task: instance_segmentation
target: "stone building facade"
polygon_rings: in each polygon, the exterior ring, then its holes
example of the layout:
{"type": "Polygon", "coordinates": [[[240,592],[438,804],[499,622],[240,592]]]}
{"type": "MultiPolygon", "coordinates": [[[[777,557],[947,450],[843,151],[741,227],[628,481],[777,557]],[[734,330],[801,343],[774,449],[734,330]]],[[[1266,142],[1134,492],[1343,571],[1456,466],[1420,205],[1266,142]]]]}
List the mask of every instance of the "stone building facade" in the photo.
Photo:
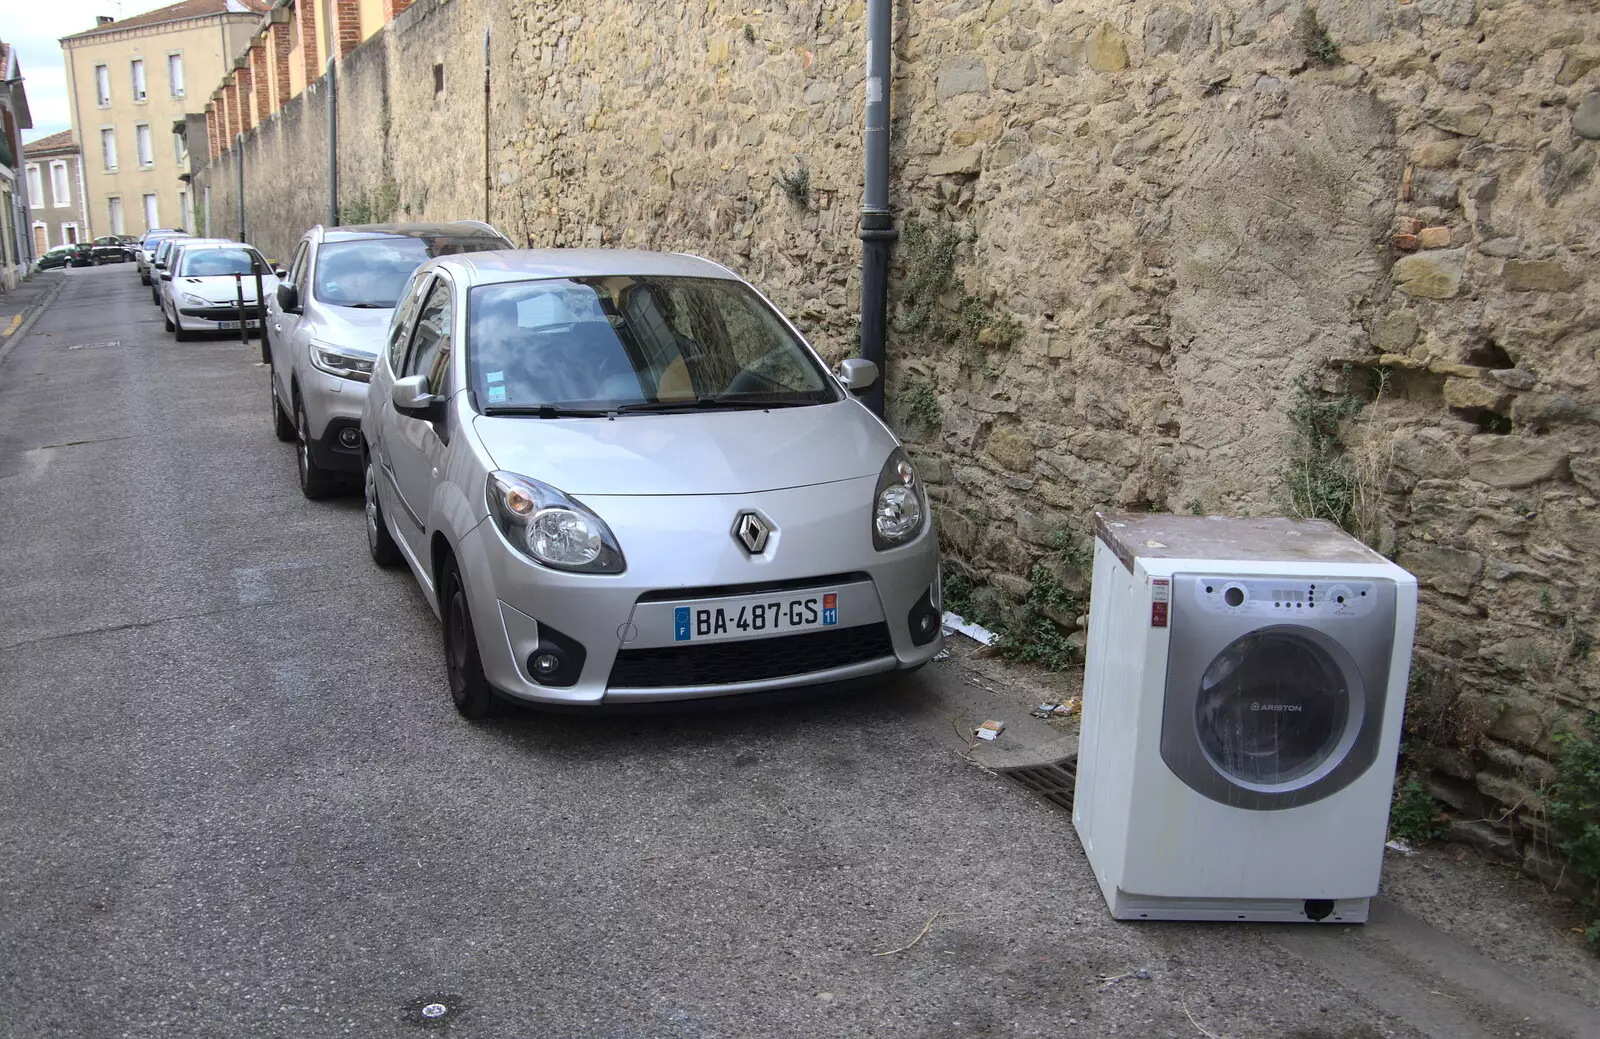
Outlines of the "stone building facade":
{"type": "Polygon", "coordinates": [[[24,153],[29,205],[29,233],[32,237],[35,257],[41,256],[50,247],[90,240],[79,151],[74,133],[69,129],[25,144],[24,153]]]}
{"type": "MultiPolygon", "coordinates": [[[[1600,603],[1600,283],[1595,262],[1600,243],[1600,4],[1587,0],[1034,0],[916,0],[896,6],[891,191],[899,227],[889,376],[890,419],[908,440],[934,493],[950,563],[1012,598],[1026,594],[1031,566],[1065,538],[1081,548],[1097,506],[1258,515],[1327,497],[1349,527],[1420,576],[1423,602],[1412,716],[1413,750],[1463,838],[1551,877],[1538,793],[1556,731],[1600,704],[1600,671],[1589,654],[1600,603]]],[[[690,250],[727,263],[773,294],[832,358],[855,350],[865,32],[861,0],[818,0],[777,8],[748,1],[668,4],[422,0],[342,61],[339,161],[343,212],[378,218],[481,216],[528,245],[605,245],[690,250]],[[490,27],[492,106],[484,132],[480,46],[490,27]]],[[[324,113],[309,89],[203,174],[216,191],[228,192],[242,160],[253,233],[278,252],[326,212],[324,113]]]]}

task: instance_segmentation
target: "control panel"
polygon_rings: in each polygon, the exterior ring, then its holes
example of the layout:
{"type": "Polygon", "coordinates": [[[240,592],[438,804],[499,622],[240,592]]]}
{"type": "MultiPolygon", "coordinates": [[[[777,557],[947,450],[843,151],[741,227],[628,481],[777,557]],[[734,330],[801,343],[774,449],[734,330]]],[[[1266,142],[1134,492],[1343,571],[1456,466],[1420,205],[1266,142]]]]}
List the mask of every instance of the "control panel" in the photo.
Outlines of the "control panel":
{"type": "Polygon", "coordinates": [[[1377,601],[1374,582],[1335,578],[1275,577],[1232,577],[1224,575],[1198,575],[1192,587],[1199,607],[1209,612],[1243,615],[1289,622],[1363,616],[1371,612],[1377,601]]]}

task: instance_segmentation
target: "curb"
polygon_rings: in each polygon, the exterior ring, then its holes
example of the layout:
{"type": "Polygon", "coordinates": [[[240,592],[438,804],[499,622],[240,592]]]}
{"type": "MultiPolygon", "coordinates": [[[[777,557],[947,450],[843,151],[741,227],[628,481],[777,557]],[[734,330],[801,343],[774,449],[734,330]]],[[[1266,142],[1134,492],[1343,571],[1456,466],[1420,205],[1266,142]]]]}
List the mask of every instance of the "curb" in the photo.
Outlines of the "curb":
{"type": "Polygon", "coordinates": [[[0,344],[0,366],[3,366],[17,343],[26,337],[41,315],[50,308],[64,289],[67,279],[64,275],[39,303],[26,314],[19,325],[0,344]]]}

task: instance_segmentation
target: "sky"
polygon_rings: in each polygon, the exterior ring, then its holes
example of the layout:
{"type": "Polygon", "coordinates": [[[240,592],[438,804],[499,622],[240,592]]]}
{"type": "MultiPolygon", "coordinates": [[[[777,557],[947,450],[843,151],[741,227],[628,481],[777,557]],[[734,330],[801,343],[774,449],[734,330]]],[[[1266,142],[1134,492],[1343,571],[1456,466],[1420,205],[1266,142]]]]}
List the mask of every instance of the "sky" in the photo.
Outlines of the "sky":
{"type": "Polygon", "coordinates": [[[34,128],[22,132],[24,144],[71,127],[71,121],[64,60],[58,38],[94,27],[96,15],[108,15],[119,20],[174,3],[178,0],[3,0],[4,15],[0,19],[0,38],[15,48],[23,76],[34,128]]]}

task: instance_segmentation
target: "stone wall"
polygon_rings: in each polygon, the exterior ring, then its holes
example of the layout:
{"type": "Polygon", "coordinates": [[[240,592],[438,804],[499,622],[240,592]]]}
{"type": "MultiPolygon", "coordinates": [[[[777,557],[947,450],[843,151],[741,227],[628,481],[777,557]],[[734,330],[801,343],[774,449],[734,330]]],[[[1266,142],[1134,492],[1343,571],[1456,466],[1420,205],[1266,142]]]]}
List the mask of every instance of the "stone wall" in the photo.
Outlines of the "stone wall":
{"type": "MultiPolygon", "coordinates": [[[[1206,0],[1184,4],[1150,0],[901,0],[896,11],[892,199],[907,238],[897,252],[890,409],[934,489],[947,555],[976,578],[1020,598],[1031,566],[1061,529],[1082,540],[1096,506],[1258,514],[1290,508],[1290,472],[1335,478],[1347,524],[1420,576],[1423,604],[1412,728],[1460,835],[1537,871],[1545,869],[1538,791],[1554,731],[1575,712],[1600,705],[1600,671],[1589,658],[1600,579],[1600,387],[1594,370],[1600,339],[1600,185],[1594,174],[1600,126],[1600,4],[1587,0],[1206,0]],[[1306,415],[1336,423],[1336,449],[1307,455],[1306,415]]],[[[833,358],[855,350],[864,43],[862,0],[816,0],[775,8],[745,0],[681,4],[423,0],[344,62],[341,150],[346,189],[396,204],[395,218],[482,215],[481,30],[493,23],[492,219],[520,243],[686,249],[727,263],[772,294],[833,358]]],[[[253,135],[245,162],[279,181],[250,195],[253,228],[286,237],[320,216],[323,148],[315,97],[304,97],[253,135]]],[[[228,183],[228,158],[201,177],[228,183]]]]}

